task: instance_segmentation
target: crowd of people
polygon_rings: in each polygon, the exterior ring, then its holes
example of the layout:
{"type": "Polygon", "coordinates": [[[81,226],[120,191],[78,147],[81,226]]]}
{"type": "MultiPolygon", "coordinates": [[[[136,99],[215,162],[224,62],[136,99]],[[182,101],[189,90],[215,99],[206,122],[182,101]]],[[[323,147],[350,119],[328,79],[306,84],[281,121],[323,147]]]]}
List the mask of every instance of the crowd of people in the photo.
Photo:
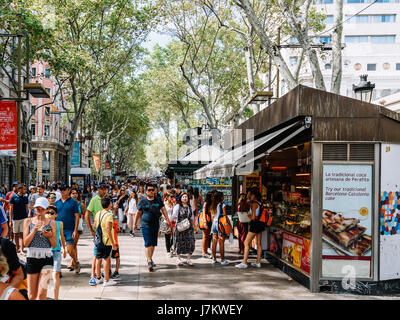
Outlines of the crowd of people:
{"type": "MultiPolygon", "coordinates": [[[[206,194],[204,199],[197,188],[188,187],[182,190],[180,185],[171,186],[162,181],[157,183],[128,180],[125,184],[112,181],[102,182],[97,185],[80,187],[77,183],[69,186],[60,182],[49,185],[28,186],[14,182],[10,191],[0,188],[0,297],[4,299],[47,299],[47,292],[49,281],[53,276],[54,288],[54,300],[59,298],[62,259],[70,258],[67,269],[79,275],[81,267],[78,252],[78,243],[84,228],[84,221],[93,238],[93,255],[89,285],[94,286],[101,284],[108,286],[116,285],[119,278],[120,257],[118,239],[118,233],[124,233],[128,231],[130,236],[135,237],[139,230],[144,240],[148,271],[153,272],[156,265],[152,258],[161,233],[165,238],[166,255],[172,259],[175,255],[177,266],[194,266],[192,258],[195,248],[195,234],[202,231],[202,257],[211,259],[212,264],[217,264],[217,245],[219,249],[220,263],[223,267],[231,262],[225,258],[225,240],[232,236],[232,226],[224,202],[224,193],[215,190],[206,194]],[[112,259],[116,261],[112,272],[112,259]]],[[[239,254],[243,255],[243,261],[235,267],[246,268],[251,245],[255,237],[257,245],[257,261],[251,265],[260,268],[261,250],[261,229],[256,223],[261,211],[260,195],[258,190],[251,190],[246,194],[242,194],[236,210],[249,213],[250,223],[239,223],[239,254]]]]}

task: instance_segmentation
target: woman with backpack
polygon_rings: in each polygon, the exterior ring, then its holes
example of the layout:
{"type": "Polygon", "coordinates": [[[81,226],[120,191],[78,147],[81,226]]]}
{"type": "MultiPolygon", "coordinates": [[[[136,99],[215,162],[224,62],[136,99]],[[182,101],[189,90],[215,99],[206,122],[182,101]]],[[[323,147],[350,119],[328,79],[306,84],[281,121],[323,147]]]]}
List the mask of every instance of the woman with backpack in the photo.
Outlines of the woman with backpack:
{"type": "Polygon", "coordinates": [[[220,220],[223,216],[227,216],[226,210],[224,202],[224,194],[219,191],[215,193],[215,197],[211,207],[212,227],[211,225],[212,245],[212,264],[216,264],[217,260],[216,259],[216,247],[218,242],[219,246],[221,261],[221,265],[228,265],[229,261],[225,259],[224,245],[226,237],[219,229],[219,224],[220,220]]]}
{"type": "Polygon", "coordinates": [[[250,211],[249,217],[251,220],[249,223],[249,230],[245,240],[244,246],[244,256],[243,261],[234,267],[242,269],[248,268],[247,261],[249,254],[251,244],[254,238],[256,239],[257,253],[257,261],[250,264],[254,267],[261,268],[261,263],[262,247],[261,242],[262,232],[266,229],[259,222],[259,218],[262,212],[261,197],[260,191],[256,188],[250,190],[249,194],[250,198],[250,211]]]}
{"type": "Polygon", "coordinates": [[[201,229],[203,233],[202,244],[202,257],[205,258],[211,258],[211,255],[208,254],[208,250],[210,242],[211,236],[211,223],[212,225],[211,213],[210,209],[212,204],[213,196],[214,195],[210,192],[209,191],[206,195],[206,199],[204,203],[202,211],[199,216],[199,226],[201,229]]]}
{"type": "Polygon", "coordinates": [[[181,254],[187,254],[187,259],[186,263],[190,266],[194,265],[191,261],[191,257],[195,249],[194,222],[194,213],[192,208],[189,202],[189,198],[188,193],[184,192],[179,195],[178,204],[174,208],[172,217],[172,221],[176,221],[175,228],[173,238],[174,251],[177,256],[177,266],[183,266],[183,263],[181,259],[181,254]]]}

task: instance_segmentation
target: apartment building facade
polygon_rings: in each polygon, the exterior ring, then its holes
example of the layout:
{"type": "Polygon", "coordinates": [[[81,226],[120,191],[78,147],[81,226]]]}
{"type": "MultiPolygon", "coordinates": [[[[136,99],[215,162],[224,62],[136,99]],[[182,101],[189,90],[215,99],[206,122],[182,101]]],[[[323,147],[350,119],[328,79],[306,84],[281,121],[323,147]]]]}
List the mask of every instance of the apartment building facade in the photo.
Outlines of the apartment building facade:
{"type": "MultiPolygon", "coordinates": [[[[371,100],[376,100],[400,92],[400,0],[344,0],[343,13],[343,33],[342,43],[346,44],[342,52],[342,58],[343,74],[340,94],[354,98],[353,84],[359,84],[361,74],[368,74],[368,80],[376,84],[371,100]]],[[[314,42],[330,44],[335,20],[335,0],[316,0],[315,7],[326,15],[326,30],[314,36],[314,42]]],[[[327,50],[320,59],[320,65],[325,81],[328,92],[331,84],[332,67],[331,53],[327,50]]],[[[299,51],[295,49],[284,49],[283,54],[290,68],[295,71],[299,58],[299,51]]],[[[306,66],[301,70],[300,77],[301,83],[310,86],[314,86],[310,68],[306,66]]],[[[284,82],[281,82],[281,94],[287,92],[284,82]]]]}

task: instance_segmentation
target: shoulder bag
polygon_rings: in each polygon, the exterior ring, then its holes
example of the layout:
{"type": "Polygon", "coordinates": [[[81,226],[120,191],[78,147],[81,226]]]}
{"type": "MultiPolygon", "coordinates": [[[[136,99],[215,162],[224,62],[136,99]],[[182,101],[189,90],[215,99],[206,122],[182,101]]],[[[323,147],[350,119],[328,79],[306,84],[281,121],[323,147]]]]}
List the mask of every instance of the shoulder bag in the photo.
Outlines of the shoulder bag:
{"type": "MultiPolygon", "coordinates": [[[[186,218],[180,222],[179,221],[176,225],[178,232],[182,232],[185,231],[190,228],[190,222],[188,218],[186,218]]],[[[179,219],[181,207],[179,205],[178,221],[179,219]]]]}

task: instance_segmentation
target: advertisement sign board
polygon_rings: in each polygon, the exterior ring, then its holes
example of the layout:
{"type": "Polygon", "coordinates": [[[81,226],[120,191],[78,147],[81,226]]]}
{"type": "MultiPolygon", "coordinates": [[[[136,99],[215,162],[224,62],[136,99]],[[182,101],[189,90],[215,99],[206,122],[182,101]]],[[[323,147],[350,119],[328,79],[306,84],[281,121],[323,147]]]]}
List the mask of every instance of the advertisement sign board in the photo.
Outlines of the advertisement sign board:
{"type": "Polygon", "coordinates": [[[372,248],[372,219],[373,215],[372,192],[372,184],[373,180],[372,171],[372,165],[368,164],[325,164],[323,167],[323,177],[322,226],[323,231],[322,235],[323,245],[322,250],[323,268],[322,272],[323,276],[327,276],[338,277],[342,276],[342,268],[349,265],[354,267],[357,277],[370,277],[371,250],[372,248]]]}
{"type": "Polygon", "coordinates": [[[71,167],[79,167],[80,165],[80,143],[78,142],[74,142],[73,152],[71,160],[71,167]]]}
{"type": "Polygon", "coordinates": [[[397,170],[400,156],[400,144],[381,144],[381,179],[380,202],[379,206],[380,212],[379,220],[380,242],[380,280],[388,280],[400,278],[400,192],[400,170],[397,170]]]}
{"type": "Polygon", "coordinates": [[[95,167],[96,172],[99,172],[100,170],[100,155],[96,154],[93,154],[93,159],[95,167]]]}
{"type": "Polygon", "coordinates": [[[0,101],[0,156],[16,156],[17,150],[17,109],[15,101],[0,101]]]}
{"type": "Polygon", "coordinates": [[[284,232],[283,231],[282,254],[282,259],[286,260],[295,266],[302,269],[308,273],[310,272],[310,264],[311,260],[310,253],[310,240],[291,234],[284,232]]]}

